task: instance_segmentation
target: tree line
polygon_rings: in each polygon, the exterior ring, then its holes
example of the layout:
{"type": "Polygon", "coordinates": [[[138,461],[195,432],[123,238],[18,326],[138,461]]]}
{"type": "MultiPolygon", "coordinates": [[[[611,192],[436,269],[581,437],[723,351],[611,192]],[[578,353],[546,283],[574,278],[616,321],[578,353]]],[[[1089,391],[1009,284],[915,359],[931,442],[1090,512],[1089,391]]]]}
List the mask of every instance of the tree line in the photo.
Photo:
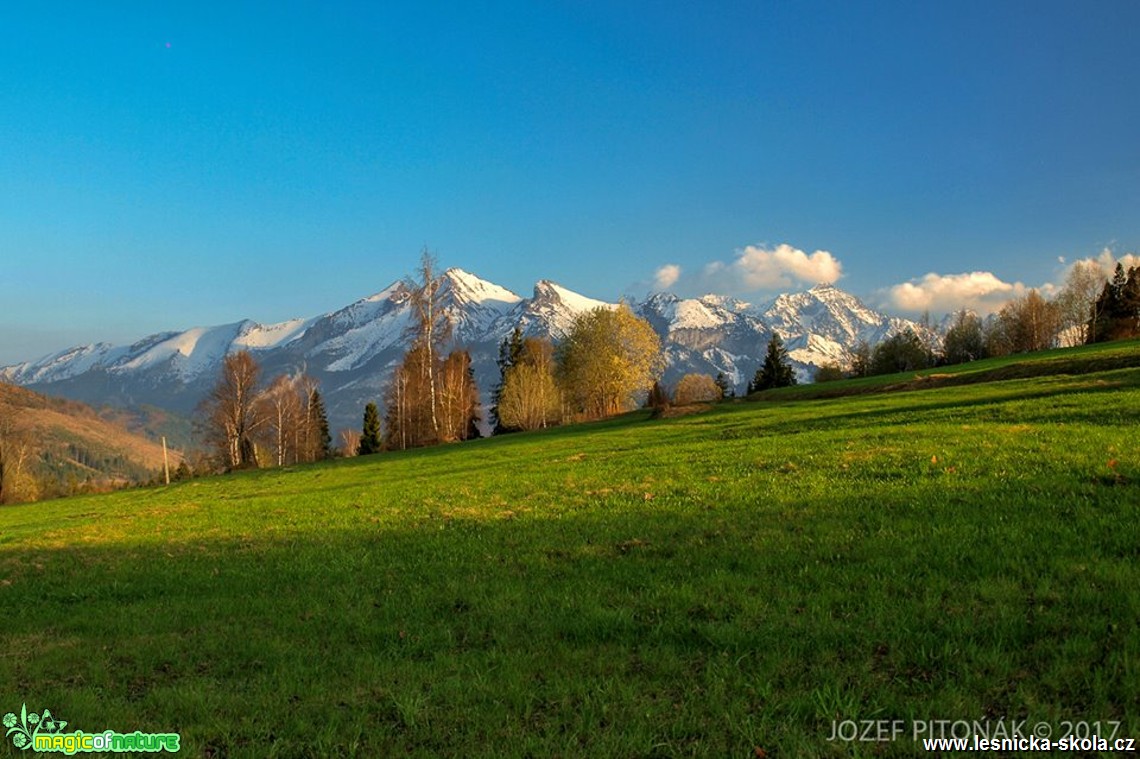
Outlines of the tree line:
{"type": "Polygon", "coordinates": [[[1035,289],[1009,301],[995,314],[984,320],[974,312],[961,310],[954,314],[939,347],[934,342],[928,315],[924,316],[922,333],[907,329],[871,347],[864,340],[853,349],[850,369],[846,371],[834,363],[817,368],[816,381],[911,371],[942,365],[958,364],[981,359],[1140,336],[1140,265],[1126,269],[1118,262],[1111,278],[1105,277],[1096,261],[1079,261],[1071,268],[1064,285],[1051,300],[1035,289]]]}
{"type": "MultiPolygon", "coordinates": [[[[578,315],[564,339],[556,345],[549,337],[524,336],[518,327],[501,344],[497,363],[501,375],[491,393],[492,401],[486,421],[493,434],[544,428],[575,420],[598,418],[630,409],[660,370],[660,346],[655,331],[624,304],[615,309],[599,308],[578,315]]],[[[465,440],[480,436],[479,390],[475,381],[469,352],[460,348],[443,355],[453,330],[443,299],[442,281],[433,256],[424,250],[415,280],[408,281],[411,308],[410,347],[393,373],[383,397],[383,425],[376,404],[366,405],[357,453],[363,454],[465,440]]]]}
{"type": "MultiPolygon", "coordinates": [[[[212,452],[211,469],[228,470],[314,461],[338,455],[353,456],[463,441],[479,437],[483,414],[469,350],[453,345],[453,325],[447,308],[445,282],[432,255],[425,250],[414,277],[406,280],[410,318],[406,336],[409,347],[393,369],[380,399],[365,404],[360,430],[341,430],[338,447],[332,446],[317,380],[302,374],[275,377],[266,387],[260,383],[260,368],[252,355],[244,351],[226,356],[217,383],[197,412],[200,434],[212,452]]],[[[616,414],[636,406],[662,369],[659,339],[651,326],[623,304],[615,309],[602,307],[579,315],[557,346],[549,337],[525,336],[517,329],[502,343],[498,364],[500,372],[486,421],[493,434],[529,430],[616,414]]]]}
{"type": "MultiPolygon", "coordinates": [[[[216,467],[226,469],[316,461],[334,455],[365,455],[479,438],[483,422],[495,434],[537,429],[613,415],[635,407],[642,400],[654,408],[710,402],[734,394],[725,375],[686,374],[670,393],[658,378],[663,368],[660,341],[651,326],[623,303],[614,308],[602,307],[579,314],[562,340],[526,335],[517,327],[501,342],[498,359],[499,376],[484,420],[469,351],[453,345],[453,325],[447,309],[445,283],[433,256],[425,249],[414,276],[406,280],[409,307],[408,348],[394,368],[380,399],[365,404],[360,430],[341,430],[339,447],[333,448],[317,381],[303,374],[277,377],[263,389],[258,383],[258,365],[247,352],[227,356],[218,383],[202,408],[204,436],[214,450],[216,467]]],[[[1124,272],[1119,264],[1115,276],[1106,282],[1093,261],[1075,264],[1063,290],[1051,301],[1035,290],[1010,301],[988,322],[965,310],[957,314],[939,349],[927,317],[922,331],[906,330],[870,347],[865,342],[855,347],[850,369],[824,365],[817,372],[816,380],[904,371],[1050,347],[1063,342],[1091,342],[1140,334],[1140,267],[1124,272]]],[[[763,362],[748,384],[748,393],[797,383],[781,336],[772,333],[763,362]]]]}
{"type": "Polygon", "coordinates": [[[556,345],[547,337],[524,337],[518,327],[501,345],[499,358],[500,380],[493,391],[492,415],[497,433],[538,429],[568,422],[602,418],[634,408],[663,368],[659,338],[647,321],[635,315],[623,302],[615,308],[600,307],[578,314],[563,340],[556,345]]]}
{"type": "Polygon", "coordinates": [[[198,426],[202,438],[214,455],[211,468],[225,470],[252,468],[265,465],[282,466],[325,459],[332,455],[331,440],[326,412],[317,381],[304,373],[277,376],[266,386],[261,386],[261,367],[247,350],[225,356],[217,382],[199,408],[198,426]]]}
{"type": "MultiPolygon", "coordinates": [[[[410,346],[394,370],[380,400],[366,404],[361,428],[340,431],[340,445],[334,447],[318,380],[301,372],[280,375],[262,384],[260,365],[245,350],[225,357],[216,385],[198,409],[196,424],[210,454],[182,460],[170,476],[176,480],[207,472],[263,466],[279,466],[478,438],[483,417],[469,351],[451,345],[453,332],[444,297],[444,281],[432,256],[425,250],[414,279],[409,279],[410,346]]],[[[612,415],[635,407],[642,399],[653,408],[715,401],[734,394],[726,375],[687,374],[669,391],[659,379],[663,366],[659,340],[652,327],[623,304],[615,308],[602,307],[580,314],[558,344],[548,337],[525,336],[518,327],[501,344],[498,360],[499,374],[485,422],[494,434],[536,429],[612,415]]],[[[907,330],[870,347],[865,342],[855,347],[849,369],[827,364],[816,371],[816,381],[903,371],[1042,349],[1140,336],[1140,265],[1126,269],[1118,262],[1111,279],[1104,276],[1095,261],[1082,261],[1072,267],[1063,288],[1050,300],[1035,289],[1010,301],[987,321],[968,311],[957,312],[939,347],[932,341],[933,329],[907,330]]],[[[0,400],[0,504],[74,492],[91,484],[46,482],[37,469],[49,454],[36,448],[36,436],[16,408],[0,400]]],[[[797,382],[779,334],[771,335],[764,360],[747,386],[749,393],[797,382]]]]}

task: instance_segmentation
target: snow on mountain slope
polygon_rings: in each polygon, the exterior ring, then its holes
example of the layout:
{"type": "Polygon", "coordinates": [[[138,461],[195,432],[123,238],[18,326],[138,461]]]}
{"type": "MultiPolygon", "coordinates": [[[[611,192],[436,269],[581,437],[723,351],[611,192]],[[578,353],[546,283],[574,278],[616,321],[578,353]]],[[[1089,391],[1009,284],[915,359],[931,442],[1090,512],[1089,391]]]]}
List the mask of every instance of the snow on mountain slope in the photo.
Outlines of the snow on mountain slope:
{"type": "Polygon", "coordinates": [[[914,325],[908,321],[887,316],[870,309],[857,298],[825,283],[804,292],[780,295],[758,310],[760,318],[785,341],[789,356],[794,363],[801,365],[801,379],[810,379],[808,368],[832,362],[845,366],[850,362],[850,350],[862,340],[872,345],[896,333],[914,325]]]}
{"type": "MultiPolygon", "coordinates": [[[[129,346],[89,345],[0,369],[0,379],[93,403],[151,404],[184,413],[192,410],[214,381],[225,354],[245,349],[255,353],[267,376],[302,370],[320,379],[334,429],[358,425],[364,402],[381,398],[390,371],[408,346],[411,309],[409,283],[397,281],[375,294],[322,316],[264,325],[251,321],[151,335],[129,346]]],[[[715,294],[686,299],[662,292],[630,306],[649,321],[662,340],[666,369],[663,379],[670,384],[688,372],[724,373],[741,392],[760,364],[772,331],[782,335],[800,380],[809,381],[820,363],[848,364],[851,348],[862,339],[872,344],[914,324],[870,310],[856,298],[828,285],[781,296],[759,306],[715,294]]],[[[498,377],[498,345],[517,325],[527,334],[563,339],[578,314],[599,307],[614,308],[618,305],[584,296],[548,280],[539,281],[528,299],[460,269],[449,269],[442,274],[441,302],[453,325],[452,345],[470,350],[477,381],[486,398],[498,377]]]]}
{"type": "Polygon", "coordinates": [[[328,341],[321,346],[325,353],[338,357],[326,366],[327,370],[333,372],[348,371],[362,366],[372,356],[384,350],[399,345],[407,332],[410,322],[407,311],[389,313],[383,318],[365,324],[328,341]]]}
{"type": "Polygon", "coordinates": [[[493,324],[507,314],[524,299],[504,288],[477,277],[460,269],[452,268],[445,271],[442,293],[452,325],[455,339],[460,345],[479,341],[493,324]]]}
{"type": "Polygon", "coordinates": [[[250,350],[265,350],[285,345],[301,337],[310,326],[314,323],[315,319],[295,319],[271,325],[252,324],[250,328],[235,340],[235,344],[250,350]]]}
{"type": "Polygon", "coordinates": [[[445,282],[457,303],[476,303],[500,311],[504,311],[524,299],[511,291],[458,268],[449,268],[443,275],[445,282]]]}
{"type": "Polygon", "coordinates": [[[517,326],[521,328],[524,334],[535,336],[547,336],[557,340],[563,338],[568,332],[575,318],[580,314],[599,307],[616,308],[615,304],[589,298],[561,286],[549,280],[540,280],[534,287],[532,298],[519,301],[515,306],[490,325],[490,335],[501,341],[517,326]]]}
{"type": "Polygon", "coordinates": [[[0,378],[7,382],[26,385],[38,382],[48,382],[65,379],[83,374],[113,360],[128,349],[124,347],[116,347],[106,343],[99,343],[91,345],[79,346],[46,356],[36,361],[22,363],[0,368],[0,378]]]}
{"type": "MultiPolygon", "coordinates": [[[[318,360],[324,356],[327,370],[333,372],[346,372],[361,368],[377,355],[395,348],[402,348],[407,340],[412,319],[409,284],[399,281],[378,293],[313,323],[329,322],[329,337],[308,347],[305,355],[318,360]]],[[[442,274],[440,297],[452,325],[453,337],[459,345],[480,341],[490,326],[522,301],[521,297],[508,290],[457,268],[452,268],[442,274]]]]}
{"type": "Polygon", "coordinates": [[[713,299],[682,299],[667,293],[653,295],[646,303],[646,308],[653,311],[668,323],[670,331],[689,329],[718,329],[735,320],[735,314],[725,309],[713,299]]]}

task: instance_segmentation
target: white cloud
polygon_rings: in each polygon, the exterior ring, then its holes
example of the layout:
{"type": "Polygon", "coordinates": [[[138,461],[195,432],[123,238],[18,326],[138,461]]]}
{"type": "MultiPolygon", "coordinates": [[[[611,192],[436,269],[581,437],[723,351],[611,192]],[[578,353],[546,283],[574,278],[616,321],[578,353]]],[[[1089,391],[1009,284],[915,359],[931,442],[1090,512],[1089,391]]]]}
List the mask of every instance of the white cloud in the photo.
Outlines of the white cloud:
{"type": "Polygon", "coordinates": [[[1118,262],[1124,267],[1126,273],[1131,267],[1140,265],[1140,256],[1132,253],[1128,253],[1117,258],[1110,248],[1104,248],[1099,255],[1082,260],[1092,261],[1098,265],[1103,275],[1107,278],[1111,278],[1114,273],[1115,267],[1118,262]]]}
{"type": "Polygon", "coordinates": [[[681,267],[676,264],[667,264],[662,266],[655,272],[654,283],[654,288],[658,290],[666,290],[672,287],[679,279],[681,275],[681,267]]]}
{"type": "Polygon", "coordinates": [[[785,243],[774,248],[752,245],[736,251],[736,257],[730,261],[715,261],[707,264],[699,271],[691,274],[684,272],[676,263],[663,266],[656,271],[654,282],[657,289],[675,288],[685,293],[699,294],[707,292],[734,295],[764,291],[784,290],[798,286],[835,282],[843,276],[841,263],[828,251],[818,250],[810,254],[785,243]]]}
{"type": "MultiPolygon", "coordinates": [[[[948,274],[928,273],[922,278],[895,285],[887,289],[882,300],[885,305],[914,315],[928,310],[933,314],[950,313],[966,307],[983,315],[998,311],[1008,301],[1026,295],[1031,288],[1022,282],[1006,282],[991,272],[977,271],[968,273],[948,274]]],[[[1106,280],[1112,277],[1116,264],[1121,263],[1126,271],[1132,266],[1140,265],[1140,256],[1132,252],[1117,257],[1111,249],[1105,248],[1097,255],[1075,260],[1062,256],[1057,259],[1061,266],[1055,275],[1055,282],[1046,282],[1034,288],[1047,298],[1055,297],[1064,286],[1065,280],[1074,267],[1091,263],[1095,265],[1106,280]]]]}
{"type": "Polygon", "coordinates": [[[929,310],[933,313],[949,313],[964,308],[970,309],[982,314],[987,314],[998,310],[1010,299],[1022,296],[1030,289],[1020,282],[1008,283],[990,272],[974,272],[944,275],[931,272],[920,279],[895,285],[888,290],[886,300],[888,304],[902,311],[916,313],[929,310]]]}

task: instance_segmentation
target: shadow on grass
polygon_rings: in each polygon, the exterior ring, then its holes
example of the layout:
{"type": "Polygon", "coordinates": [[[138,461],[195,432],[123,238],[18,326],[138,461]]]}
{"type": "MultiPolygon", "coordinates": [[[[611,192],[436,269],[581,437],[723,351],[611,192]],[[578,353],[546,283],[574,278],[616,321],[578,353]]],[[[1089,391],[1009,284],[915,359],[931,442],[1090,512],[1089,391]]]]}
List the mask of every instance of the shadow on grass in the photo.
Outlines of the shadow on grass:
{"type": "Polygon", "coordinates": [[[1130,346],[1095,346],[1075,353],[1071,350],[1060,351],[1061,355],[1026,356],[1021,360],[1004,359],[996,366],[984,368],[966,364],[828,383],[824,383],[765,391],[748,396],[747,401],[784,401],[841,398],[855,396],[893,393],[1055,376],[1077,376],[1140,367],[1140,341],[1130,346]],[[1107,355],[1081,355],[1088,352],[1103,353],[1107,355]]]}
{"type": "MultiPolygon", "coordinates": [[[[833,719],[1022,717],[1123,719],[1135,735],[1140,686],[1131,665],[1140,653],[1135,544],[1119,525],[1135,519],[1135,509],[1051,516],[1048,502],[1012,499],[995,520],[991,493],[958,491],[948,503],[915,505],[909,497],[834,497],[769,508],[751,501],[692,511],[658,510],[649,504],[524,520],[446,519],[381,529],[335,529],[287,539],[182,540],[161,545],[2,552],[0,681],[7,683],[0,711],[47,707],[77,730],[180,731],[188,756],[559,755],[747,755],[759,746],[775,755],[848,755],[826,740],[833,719]]],[[[886,755],[911,755],[910,742],[885,747],[886,755]]]]}
{"type": "MultiPolygon", "coordinates": [[[[825,428],[831,430],[838,426],[886,426],[913,424],[922,421],[922,415],[942,412],[963,411],[991,406],[998,410],[1008,403],[1060,397],[1072,397],[1075,389],[1070,385],[1045,386],[1033,385],[1016,386],[995,385],[984,388],[985,395],[975,398],[966,398],[959,394],[945,400],[924,401],[937,396],[935,390],[926,387],[927,394],[909,396],[904,400],[896,399],[877,407],[869,396],[867,404],[854,411],[845,410],[851,405],[831,406],[824,404],[811,406],[810,424],[813,429],[825,428]]],[[[740,437],[742,429],[754,430],[757,435],[787,435],[803,431],[805,420],[793,418],[727,427],[723,432],[725,437],[740,437]]],[[[1116,394],[1137,388],[1140,375],[1138,371],[1135,377],[1130,375],[1120,381],[1082,386],[1076,391],[1083,395],[1116,394]]],[[[1082,414],[1067,410],[1064,419],[1068,424],[1081,422],[1098,425],[1120,423],[1109,405],[1082,414]]],[[[994,418],[1012,423],[1030,423],[1049,420],[1051,412],[1046,409],[1033,415],[1016,416],[1007,411],[994,418]]]]}

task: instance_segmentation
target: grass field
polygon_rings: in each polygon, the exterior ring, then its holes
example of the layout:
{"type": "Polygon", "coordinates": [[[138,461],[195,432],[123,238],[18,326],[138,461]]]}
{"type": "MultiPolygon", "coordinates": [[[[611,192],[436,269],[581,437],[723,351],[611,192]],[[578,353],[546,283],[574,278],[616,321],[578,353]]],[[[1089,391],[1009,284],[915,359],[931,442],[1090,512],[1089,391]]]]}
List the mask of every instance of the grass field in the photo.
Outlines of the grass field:
{"type": "Polygon", "coordinates": [[[910,756],[920,752],[909,736],[885,743],[828,741],[836,720],[1023,720],[1049,723],[1058,738],[1065,722],[1119,722],[1118,735],[1140,738],[1140,369],[1110,357],[1140,351],[1135,344],[1043,357],[1066,367],[905,392],[798,400],[797,391],[672,419],[651,420],[642,412],[597,424],[285,470],[272,470],[0,510],[0,713],[49,709],[72,729],[182,733],[184,755],[210,757],[394,756],[673,757],[910,756]]]}

